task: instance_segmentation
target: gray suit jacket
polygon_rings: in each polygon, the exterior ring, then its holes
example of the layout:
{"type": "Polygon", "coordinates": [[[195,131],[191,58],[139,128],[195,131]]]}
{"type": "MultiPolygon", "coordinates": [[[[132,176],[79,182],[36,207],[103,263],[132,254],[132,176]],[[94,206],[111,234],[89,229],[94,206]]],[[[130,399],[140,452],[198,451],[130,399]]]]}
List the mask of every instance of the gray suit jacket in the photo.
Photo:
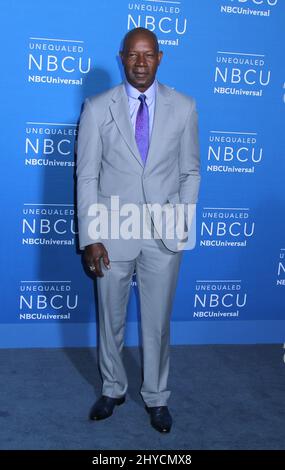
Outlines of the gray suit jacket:
{"type": "MultiPolygon", "coordinates": [[[[89,208],[95,203],[103,203],[111,214],[114,208],[111,204],[111,196],[117,195],[120,199],[120,206],[125,203],[136,203],[140,209],[144,203],[175,204],[180,203],[196,205],[200,181],[200,163],[196,106],[193,99],[159,83],[157,89],[153,127],[147,160],[144,167],[137,147],[131,122],[127,95],[123,83],[103,93],[86,99],[80,121],[78,140],[77,181],[77,201],[80,249],[87,245],[100,241],[106,246],[111,260],[125,260],[134,258],[140,251],[141,239],[107,239],[102,236],[95,240],[90,235],[90,224],[95,216],[89,208]]],[[[158,231],[165,246],[172,251],[178,251],[177,245],[179,240],[166,238],[163,233],[158,231]]]]}

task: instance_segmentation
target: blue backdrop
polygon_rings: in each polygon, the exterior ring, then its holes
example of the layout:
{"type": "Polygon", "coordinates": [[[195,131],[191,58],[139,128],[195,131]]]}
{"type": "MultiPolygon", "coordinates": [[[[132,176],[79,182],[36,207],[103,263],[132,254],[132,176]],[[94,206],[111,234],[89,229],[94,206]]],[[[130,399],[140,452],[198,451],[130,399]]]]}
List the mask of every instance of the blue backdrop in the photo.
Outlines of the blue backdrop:
{"type": "MultiPolygon", "coordinates": [[[[285,5],[283,0],[185,0],[178,1],[146,0],[49,0],[45,2],[2,0],[2,99],[1,116],[3,129],[1,187],[2,212],[1,249],[1,332],[0,347],[33,347],[84,346],[96,343],[94,292],[93,283],[83,270],[81,257],[76,248],[76,224],[74,220],[74,146],[81,106],[84,98],[107,89],[123,80],[118,56],[120,42],[127,30],[137,26],[147,27],[157,34],[164,56],[158,75],[160,81],[196,98],[199,112],[202,167],[202,183],[197,216],[197,241],[195,250],[184,253],[172,320],[172,343],[227,343],[280,342],[284,340],[284,294],[285,288],[284,191],[285,149],[284,136],[284,74],[285,5]]],[[[126,344],[136,344],[138,335],[137,291],[134,277],[130,301],[126,344]]]]}

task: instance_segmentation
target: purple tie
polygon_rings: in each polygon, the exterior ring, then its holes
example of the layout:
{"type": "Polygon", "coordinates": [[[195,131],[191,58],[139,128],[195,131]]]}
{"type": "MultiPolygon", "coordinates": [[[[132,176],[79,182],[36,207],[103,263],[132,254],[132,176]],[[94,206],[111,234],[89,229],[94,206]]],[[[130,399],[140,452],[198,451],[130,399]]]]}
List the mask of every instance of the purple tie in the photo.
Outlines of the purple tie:
{"type": "Polygon", "coordinates": [[[142,160],[145,165],[146,162],[149,145],[149,118],[148,107],[146,103],[146,96],[142,93],[138,98],[140,101],[140,105],[137,114],[136,121],[135,136],[137,144],[142,160]]]}

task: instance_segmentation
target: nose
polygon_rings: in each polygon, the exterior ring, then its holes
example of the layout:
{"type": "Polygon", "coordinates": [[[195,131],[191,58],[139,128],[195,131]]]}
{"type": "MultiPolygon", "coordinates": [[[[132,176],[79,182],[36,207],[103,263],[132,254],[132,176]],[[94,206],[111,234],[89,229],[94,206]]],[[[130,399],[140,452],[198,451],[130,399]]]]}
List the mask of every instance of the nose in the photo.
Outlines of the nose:
{"type": "Polygon", "coordinates": [[[143,66],[147,65],[145,56],[143,55],[145,54],[138,54],[136,60],[136,64],[134,65],[139,66],[143,66]]]}

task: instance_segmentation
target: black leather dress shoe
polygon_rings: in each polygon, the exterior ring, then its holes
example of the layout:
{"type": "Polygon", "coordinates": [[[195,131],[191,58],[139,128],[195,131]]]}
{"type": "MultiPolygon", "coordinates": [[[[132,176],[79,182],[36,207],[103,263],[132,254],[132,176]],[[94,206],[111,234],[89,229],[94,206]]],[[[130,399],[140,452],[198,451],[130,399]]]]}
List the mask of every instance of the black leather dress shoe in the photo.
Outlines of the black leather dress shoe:
{"type": "Polygon", "coordinates": [[[96,401],[91,410],[89,416],[91,420],[101,420],[105,419],[109,417],[113,414],[114,407],[117,405],[118,406],[124,403],[125,401],[125,396],[124,396],[120,398],[114,398],[102,395],[97,401],[96,401]]]}
{"type": "Polygon", "coordinates": [[[172,418],[170,414],[167,406],[149,407],[145,406],[147,410],[150,415],[151,421],[151,425],[158,431],[162,433],[169,433],[171,428],[172,422],[172,418]]]}

